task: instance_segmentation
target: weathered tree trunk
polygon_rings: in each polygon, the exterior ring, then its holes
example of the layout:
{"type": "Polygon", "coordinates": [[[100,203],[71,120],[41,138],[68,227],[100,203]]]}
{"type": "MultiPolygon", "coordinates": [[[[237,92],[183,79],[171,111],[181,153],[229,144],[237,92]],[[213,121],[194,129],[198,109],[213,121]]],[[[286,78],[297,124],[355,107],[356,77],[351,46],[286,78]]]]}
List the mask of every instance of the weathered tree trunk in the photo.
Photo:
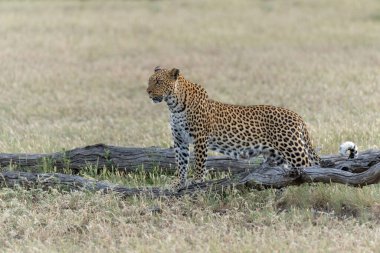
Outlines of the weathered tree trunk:
{"type": "Polygon", "coordinates": [[[101,191],[105,193],[117,193],[123,197],[127,197],[135,195],[141,195],[153,197],[168,196],[176,197],[196,193],[200,191],[208,191],[221,192],[231,186],[237,187],[244,186],[249,188],[261,190],[267,188],[281,188],[292,185],[299,185],[305,183],[317,182],[346,184],[352,186],[364,186],[380,182],[380,162],[361,173],[354,173],[331,168],[322,168],[318,166],[310,167],[300,171],[300,174],[296,176],[290,176],[290,172],[278,167],[266,167],[266,165],[262,165],[253,170],[235,174],[230,178],[226,178],[202,183],[192,184],[188,187],[177,191],[173,191],[156,187],[132,188],[122,186],[103,181],[97,181],[83,178],[83,177],[58,173],[36,173],[7,171],[0,174],[0,185],[4,187],[13,187],[17,186],[30,187],[41,187],[45,189],[51,187],[65,188],[71,190],[80,190],[101,191]]]}
{"type": "MultiPolygon", "coordinates": [[[[74,171],[78,171],[87,166],[95,167],[100,169],[105,168],[128,172],[133,172],[137,169],[143,167],[145,171],[150,171],[158,167],[168,172],[175,172],[175,161],[173,149],[167,149],[154,147],[146,148],[137,148],[110,146],[102,144],[98,144],[70,150],[48,154],[0,154],[0,167],[6,167],[11,165],[18,170],[23,170],[25,169],[38,171],[38,168],[45,164],[55,167],[57,171],[62,172],[66,169],[70,169],[74,171]]],[[[372,165],[380,162],[380,150],[370,150],[360,153],[359,158],[352,160],[348,160],[344,157],[337,155],[333,155],[322,157],[323,164],[329,164],[328,166],[343,170],[354,172],[361,172],[366,170],[372,165]]],[[[253,168],[258,165],[246,160],[235,160],[225,156],[209,156],[206,163],[207,170],[226,171],[230,170],[234,173],[245,171],[253,168]]],[[[193,156],[190,159],[190,165],[193,164],[193,156]]]]}
{"type": "MultiPolygon", "coordinates": [[[[142,194],[154,197],[161,196],[180,196],[186,194],[191,194],[203,190],[221,191],[231,186],[245,186],[256,189],[273,188],[278,188],[312,182],[339,183],[354,186],[364,186],[380,182],[380,150],[370,150],[360,153],[358,158],[350,160],[343,157],[334,155],[323,157],[323,164],[331,167],[312,166],[299,171],[297,175],[281,167],[269,167],[265,164],[255,165],[245,161],[237,161],[224,157],[209,157],[207,166],[221,172],[230,169],[234,173],[231,177],[192,185],[179,191],[171,191],[156,187],[144,188],[130,188],[105,182],[86,179],[79,176],[56,173],[37,173],[14,171],[6,171],[0,174],[0,185],[8,187],[13,187],[17,185],[28,187],[63,187],[72,190],[90,190],[107,192],[115,192],[125,197],[142,194]]],[[[34,154],[30,155],[0,154],[0,162],[3,167],[11,164],[16,165],[19,169],[28,168],[35,168],[48,161],[58,169],[70,168],[74,170],[78,170],[87,165],[110,168],[126,171],[133,171],[143,164],[145,170],[151,170],[156,166],[173,171],[174,157],[172,149],[148,148],[126,148],[107,146],[100,144],[65,152],[49,154],[34,154]]]]}

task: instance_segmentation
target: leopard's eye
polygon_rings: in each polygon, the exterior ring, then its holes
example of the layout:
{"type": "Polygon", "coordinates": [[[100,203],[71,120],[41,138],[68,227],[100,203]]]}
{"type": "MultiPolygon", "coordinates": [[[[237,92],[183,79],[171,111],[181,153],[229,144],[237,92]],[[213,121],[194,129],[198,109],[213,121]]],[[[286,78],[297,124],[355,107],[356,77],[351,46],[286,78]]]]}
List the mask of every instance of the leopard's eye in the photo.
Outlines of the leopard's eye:
{"type": "Polygon", "coordinates": [[[156,80],[156,85],[162,85],[162,81],[160,80],[156,80]]]}

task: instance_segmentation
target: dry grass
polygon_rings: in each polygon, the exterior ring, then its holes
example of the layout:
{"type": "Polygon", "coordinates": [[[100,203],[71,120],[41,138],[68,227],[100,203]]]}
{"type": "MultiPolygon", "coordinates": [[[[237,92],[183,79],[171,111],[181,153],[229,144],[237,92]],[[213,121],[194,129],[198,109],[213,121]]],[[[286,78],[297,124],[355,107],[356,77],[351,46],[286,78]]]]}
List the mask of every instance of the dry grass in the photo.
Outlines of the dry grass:
{"type": "MultiPolygon", "coordinates": [[[[2,190],[0,206],[3,211],[0,219],[2,226],[0,233],[0,244],[10,252],[17,251],[75,251],[102,252],[106,251],[171,252],[272,252],[297,251],[304,252],[349,251],[368,252],[375,251],[380,245],[378,217],[353,216],[352,213],[337,213],[332,209],[318,209],[318,202],[303,209],[298,204],[286,210],[277,208],[275,204],[275,192],[270,190],[262,193],[252,192],[241,195],[237,193],[231,193],[226,197],[210,195],[201,195],[196,199],[172,199],[150,200],[141,198],[122,200],[116,196],[81,193],[62,194],[55,191],[43,192],[36,190],[29,192],[21,190],[2,190]]],[[[314,187],[303,187],[302,195],[306,197],[316,197],[320,194],[341,196],[345,194],[355,198],[357,206],[374,202],[380,195],[379,189],[369,188],[359,190],[342,186],[327,187],[319,185],[314,187]],[[369,200],[361,201],[357,195],[368,195],[369,200]]],[[[335,201],[334,197],[323,199],[327,201],[335,201]]]]}
{"type": "MultiPolygon", "coordinates": [[[[322,153],[336,152],[339,143],[348,139],[357,143],[360,149],[379,147],[380,139],[380,73],[380,3],[374,0],[365,2],[320,0],[316,1],[197,1],[0,1],[0,62],[2,95],[0,101],[0,148],[2,152],[48,152],[100,142],[125,146],[170,146],[171,140],[167,124],[168,112],[164,104],[152,105],[145,92],[148,77],[156,65],[179,68],[186,77],[203,85],[213,98],[229,103],[281,105],[299,112],[309,124],[317,146],[322,147],[322,153]]],[[[278,199],[273,191],[238,193],[229,193],[225,196],[202,195],[198,200],[156,200],[136,199],[122,200],[117,197],[85,193],[62,193],[1,189],[0,196],[0,251],[7,251],[142,251],[276,252],[377,251],[380,245],[379,231],[380,195],[378,185],[356,190],[343,186],[313,185],[290,189],[278,199]],[[145,210],[152,206],[160,206],[162,213],[151,214],[145,210]]]]}

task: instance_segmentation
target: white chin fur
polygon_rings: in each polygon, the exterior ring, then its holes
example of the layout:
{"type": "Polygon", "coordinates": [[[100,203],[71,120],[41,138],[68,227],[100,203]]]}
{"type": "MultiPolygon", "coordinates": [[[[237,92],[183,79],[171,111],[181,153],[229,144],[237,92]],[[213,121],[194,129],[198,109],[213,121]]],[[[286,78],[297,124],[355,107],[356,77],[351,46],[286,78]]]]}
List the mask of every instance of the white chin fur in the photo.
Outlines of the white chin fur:
{"type": "Polygon", "coordinates": [[[339,148],[339,151],[340,155],[344,156],[348,156],[347,155],[351,158],[351,156],[357,157],[358,150],[356,144],[350,141],[349,141],[342,143],[339,148]]]}

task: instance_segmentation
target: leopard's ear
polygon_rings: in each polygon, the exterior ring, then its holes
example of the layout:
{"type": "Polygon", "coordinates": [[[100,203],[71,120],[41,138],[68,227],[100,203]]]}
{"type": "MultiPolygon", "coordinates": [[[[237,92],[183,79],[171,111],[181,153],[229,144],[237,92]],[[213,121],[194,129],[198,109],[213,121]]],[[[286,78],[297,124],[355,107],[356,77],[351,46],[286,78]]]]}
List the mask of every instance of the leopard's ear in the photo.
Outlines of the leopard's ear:
{"type": "Polygon", "coordinates": [[[162,69],[161,68],[160,66],[156,66],[154,70],[154,72],[156,72],[162,69]]]}
{"type": "Polygon", "coordinates": [[[177,80],[179,75],[180,71],[179,69],[173,68],[169,73],[173,80],[177,80]]]}

